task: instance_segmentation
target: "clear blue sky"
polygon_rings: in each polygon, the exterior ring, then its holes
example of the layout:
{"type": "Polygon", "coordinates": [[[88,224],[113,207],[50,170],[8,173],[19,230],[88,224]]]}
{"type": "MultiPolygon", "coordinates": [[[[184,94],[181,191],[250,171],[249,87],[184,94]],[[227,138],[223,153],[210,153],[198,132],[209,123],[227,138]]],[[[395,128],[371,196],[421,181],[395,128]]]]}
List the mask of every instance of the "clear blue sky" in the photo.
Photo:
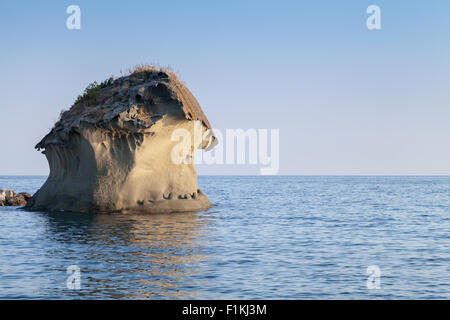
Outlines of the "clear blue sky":
{"type": "MultiPolygon", "coordinates": [[[[0,174],[48,174],[46,158],[32,148],[53,125],[62,109],[70,107],[76,97],[91,81],[104,79],[138,63],[157,63],[171,66],[179,72],[204,109],[213,126],[222,130],[229,128],[280,128],[280,174],[450,174],[450,1],[261,1],[91,1],[83,0],[61,1],[5,1],[0,2],[0,133],[1,139],[0,174]],[[372,4],[380,5],[382,30],[369,31],[366,27],[366,8],[372,4]],[[81,30],[67,30],[66,25],[66,7],[75,3],[81,7],[81,30]]],[[[259,166],[203,166],[198,167],[201,174],[258,174],[259,166]]]]}

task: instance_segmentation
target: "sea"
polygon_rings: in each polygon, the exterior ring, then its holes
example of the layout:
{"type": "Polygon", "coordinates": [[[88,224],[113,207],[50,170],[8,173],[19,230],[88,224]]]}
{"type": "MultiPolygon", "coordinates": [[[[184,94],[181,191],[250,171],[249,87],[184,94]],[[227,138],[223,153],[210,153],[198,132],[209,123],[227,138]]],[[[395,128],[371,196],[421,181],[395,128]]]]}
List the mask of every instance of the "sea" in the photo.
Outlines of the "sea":
{"type": "MultiPolygon", "coordinates": [[[[204,212],[161,214],[105,214],[30,212],[14,207],[0,207],[0,299],[450,299],[450,176],[199,176],[199,186],[215,205],[204,212]]],[[[12,189],[18,192],[35,193],[45,181],[46,176],[0,176],[0,188],[12,189]]]]}

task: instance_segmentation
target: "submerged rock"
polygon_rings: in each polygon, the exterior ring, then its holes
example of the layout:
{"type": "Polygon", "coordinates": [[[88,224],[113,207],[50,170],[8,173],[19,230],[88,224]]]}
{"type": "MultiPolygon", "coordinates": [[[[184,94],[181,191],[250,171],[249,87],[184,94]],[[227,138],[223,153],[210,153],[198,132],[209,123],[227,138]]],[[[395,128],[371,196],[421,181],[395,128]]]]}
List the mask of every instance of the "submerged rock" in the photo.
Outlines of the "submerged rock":
{"type": "Polygon", "coordinates": [[[0,192],[0,206],[25,206],[30,199],[31,195],[25,192],[19,193],[14,192],[16,191],[10,190],[1,189],[0,192]]]}
{"type": "MultiPolygon", "coordinates": [[[[80,96],[70,110],[63,113],[54,127],[36,146],[38,150],[42,149],[49,163],[50,173],[49,178],[27,204],[27,209],[38,210],[91,212],[121,212],[132,211],[155,212],[190,211],[204,210],[212,205],[206,196],[198,189],[196,172],[193,162],[177,164],[173,160],[173,150],[180,142],[172,136],[174,130],[183,129],[194,136],[194,122],[200,125],[202,138],[197,147],[205,149],[211,148],[215,143],[215,138],[210,129],[210,125],[199,104],[189,90],[170,72],[147,67],[138,69],[129,75],[113,80],[112,78],[99,85],[95,83],[87,88],[84,95],[80,96]]],[[[192,160],[195,148],[191,147],[185,157],[192,160]]]]}

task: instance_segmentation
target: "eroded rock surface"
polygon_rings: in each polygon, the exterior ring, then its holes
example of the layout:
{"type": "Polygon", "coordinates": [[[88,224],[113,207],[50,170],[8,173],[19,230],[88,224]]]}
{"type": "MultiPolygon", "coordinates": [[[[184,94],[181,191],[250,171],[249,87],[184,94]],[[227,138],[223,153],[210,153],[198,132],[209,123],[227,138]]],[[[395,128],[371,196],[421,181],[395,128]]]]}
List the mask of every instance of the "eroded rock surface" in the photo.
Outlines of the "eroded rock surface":
{"type": "MultiPolygon", "coordinates": [[[[99,85],[92,85],[78,99],[69,111],[64,112],[52,130],[35,146],[38,150],[42,149],[49,163],[50,174],[46,182],[27,204],[27,209],[38,210],[91,212],[141,211],[152,212],[193,211],[206,209],[212,205],[206,196],[198,189],[196,172],[193,162],[177,164],[172,161],[171,154],[173,148],[178,142],[172,140],[172,133],[177,129],[184,129],[193,134],[195,120],[201,124],[201,131],[209,139],[202,140],[199,147],[206,149],[212,146],[215,138],[210,131],[210,125],[199,104],[192,94],[177,78],[173,73],[148,68],[114,80],[110,79],[99,85]]],[[[194,147],[189,156],[193,159],[194,147]]]]}
{"type": "Polygon", "coordinates": [[[30,199],[31,195],[25,192],[19,193],[14,192],[16,191],[11,190],[1,189],[0,192],[0,206],[25,206],[30,199]]]}

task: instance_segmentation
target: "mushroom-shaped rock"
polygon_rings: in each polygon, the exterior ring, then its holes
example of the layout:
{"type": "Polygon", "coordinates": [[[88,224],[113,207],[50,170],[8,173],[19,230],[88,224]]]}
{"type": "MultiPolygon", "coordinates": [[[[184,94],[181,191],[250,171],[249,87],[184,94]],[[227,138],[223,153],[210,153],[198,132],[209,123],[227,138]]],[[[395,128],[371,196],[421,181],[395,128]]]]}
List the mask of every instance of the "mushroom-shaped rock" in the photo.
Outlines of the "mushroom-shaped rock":
{"type": "Polygon", "coordinates": [[[31,210],[91,212],[123,212],[132,211],[155,212],[196,211],[207,209],[212,205],[204,194],[198,192],[197,177],[193,162],[194,148],[211,149],[216,142],[209,123],[196,99],[185,86],[173,73],[151,68],[142,68],[127,76],[97,84],[90,85],[78,99],[69,111],[64,112],[52,130],[35,146],[38,150],[42,149],[49,163],[50,173],[46,182],[32,197],[26,207],[31,210]],[[194,197],[185,197],[186,194],[194,194],[194,197]],[[173,134],[177,132],[185,135],[173,134]]]}

